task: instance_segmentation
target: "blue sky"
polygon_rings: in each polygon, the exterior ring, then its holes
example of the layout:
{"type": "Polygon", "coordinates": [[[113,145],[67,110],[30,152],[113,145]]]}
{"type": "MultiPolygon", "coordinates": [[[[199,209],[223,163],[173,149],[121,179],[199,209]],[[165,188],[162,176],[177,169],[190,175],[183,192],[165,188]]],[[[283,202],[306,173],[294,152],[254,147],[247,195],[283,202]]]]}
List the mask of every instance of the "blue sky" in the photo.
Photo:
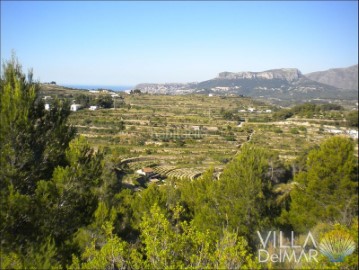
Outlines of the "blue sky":
{"type": "Polygon", "coordinates": [[[358,1],[322,1],[314,2],[292,1],[264,2],[224,1],[161,1],[155,2],[97,1],[40,1],[36,2],[24,1],[1,1],[1,61],[9,59],[13,49],[25,69],[33,68],[35,78],[43,82],[55,81],[59,84],[133,85],[145,82],[163,83],[168,82],[189,82],[206,80],[216,77],[220,71],[261,71],[275,68],[294,67],[299,69],[304,73],[358,64],[358,1]]]}

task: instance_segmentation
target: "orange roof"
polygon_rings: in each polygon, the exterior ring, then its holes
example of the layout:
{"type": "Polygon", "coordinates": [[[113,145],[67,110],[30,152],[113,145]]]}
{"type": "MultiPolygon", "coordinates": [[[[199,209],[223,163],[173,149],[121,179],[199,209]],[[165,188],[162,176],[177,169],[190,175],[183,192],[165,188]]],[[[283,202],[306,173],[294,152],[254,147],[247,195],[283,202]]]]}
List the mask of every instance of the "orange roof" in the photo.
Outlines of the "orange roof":
{"type": "Polygon", "coordinates": [[[153,169],[151,168],[145,167],[147,168],[143,168],[142,171],[146,173],[154,172],[153,171],[153,169]]]}

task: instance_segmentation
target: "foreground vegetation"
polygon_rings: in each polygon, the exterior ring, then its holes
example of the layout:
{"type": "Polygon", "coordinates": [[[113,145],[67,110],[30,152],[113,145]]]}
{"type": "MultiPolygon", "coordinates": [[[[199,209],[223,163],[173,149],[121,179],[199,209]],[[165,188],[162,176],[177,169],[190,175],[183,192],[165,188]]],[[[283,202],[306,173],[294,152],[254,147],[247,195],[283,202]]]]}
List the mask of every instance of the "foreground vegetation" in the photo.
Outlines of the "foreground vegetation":
{"type": "Polygon", "coordinates": [[[350,236],[358,246],[358,185],[357,142],[347,136],[333,136],[324,129],[335,120],[334,128],[347,129],[346,113],[337,108],[329,110],[335,119],[305,116],[279,121],[265,110],[277,110],[271,106],[248,99],[236,97],[172,96],[153,96],[140,94],[124,96],[121,107],[92,111],[84,110],[70,114],[68,101],[55,99],[49,111],[45,110],[44,102],[39,95],[39,85],[26,78],[16,60],[12,59],[4,67],[1,82],[1,127],[0,131],[1,163],[1,268],[21,269],[25,268],[116,269],[209,268],[232,269],[287,268],[310,269],[357,269],[358,249],[339,264],[331,262],[322,254],[315,261],[287,262],[259,262],[258,253],[261,244],[257,232],[281,231],[289,238],[293,230],[299,242],[310,230],[318,241],[333,230],[350,236]],[[135,171],[148,165],[165,178],[158,183],[142,182],[135,171]],[[249,107],[255,107],[256,113],[247,111],[249,107]]]}

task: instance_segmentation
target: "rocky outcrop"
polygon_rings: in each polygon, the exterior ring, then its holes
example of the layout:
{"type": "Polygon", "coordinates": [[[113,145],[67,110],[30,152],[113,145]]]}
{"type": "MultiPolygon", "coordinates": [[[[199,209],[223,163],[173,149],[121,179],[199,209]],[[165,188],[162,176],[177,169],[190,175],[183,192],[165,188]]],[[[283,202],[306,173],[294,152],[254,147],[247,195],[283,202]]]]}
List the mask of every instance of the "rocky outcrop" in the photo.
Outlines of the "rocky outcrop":
{"type": "Polygon", "coordinates": [[[240,72],[236,73],[228,72],[220,72],[217,78],[220,79],[263,79],[268,80],[277,79],[284,80],[290,82],[297,80],[302,76],[301,72],[297,69],[293,68],[282,68],[284,69],[279,69],[271,70],[260,72],[240,72]]]}

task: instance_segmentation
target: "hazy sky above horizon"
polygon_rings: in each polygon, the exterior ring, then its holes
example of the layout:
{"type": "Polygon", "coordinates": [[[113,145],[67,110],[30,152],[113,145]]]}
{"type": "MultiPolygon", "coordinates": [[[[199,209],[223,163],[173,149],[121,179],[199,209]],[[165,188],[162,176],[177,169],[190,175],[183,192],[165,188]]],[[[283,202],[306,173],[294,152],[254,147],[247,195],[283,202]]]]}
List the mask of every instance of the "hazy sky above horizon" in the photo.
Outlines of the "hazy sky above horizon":
{"type": "Polygon", "coordinates": [[[216,77],[219,72],[260,71],[277,68],[297,68],[306,73],[333,68],[350,66],[358,63],[358,1],[279,1],[275,2],[213,1],[160,1],[156,2],[142,1],[88,1],[37,1],[1,1],[1,61],[9,60],[13,49],[25,70],[33,68],[35,78],[42,82],[55,81],[59,84],[134,85],[140,83],[190,82],[207,80],[216,77]]]}

